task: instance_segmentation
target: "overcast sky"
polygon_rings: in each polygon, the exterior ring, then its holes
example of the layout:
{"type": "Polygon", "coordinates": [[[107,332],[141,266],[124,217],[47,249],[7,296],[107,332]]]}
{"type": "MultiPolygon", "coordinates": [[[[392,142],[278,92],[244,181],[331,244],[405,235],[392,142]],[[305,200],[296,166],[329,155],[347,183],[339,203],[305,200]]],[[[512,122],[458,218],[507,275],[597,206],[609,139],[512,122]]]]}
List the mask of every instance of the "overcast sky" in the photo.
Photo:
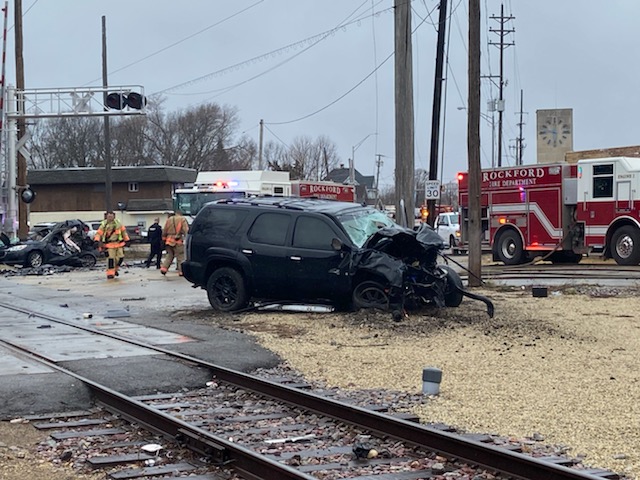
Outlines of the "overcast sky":
{"type": "MultiPolygon", "coordinates": [[[[394,121],[393,0],[68,0],[22,0],[25,78],[26,89],[102,85],[101,17],[106,15],[109,85],[142,85],[148,95],[163,93],[168,111],[212,101],[237,108],[243,132],[258,140],[260,118],[266,123],[265,140],[290,144],[296,137],[325,135],[335,142],[345,166],[355,148],[355,166],[364,175],[374,175],[376,154],[383,154],[380,186],[394,183],[394,121]]],[[[552,0],[518,1],[480,0],[482,11],[482,75],[499,74],[499,48],[488,43],[500,41],[489,29],[499,29],[500,4],[513,19],[504,28],[516,30],[504,39],[513,44],[504,50],[505,99],[503,165],[513,165],[521,89],[524,96],[524,164],[536,162],[536,109],[573,108],[575,150],[638,145],[638,65],[640,2],[636,0],[552,0]]],[[[448,61],[441,158],[444,182],[453,180],[457,171],[466,170],[466,131],[468,0],[449,0],[448,61]]],[[[428,169],[429,155],[439,0],[412,0],[416,168],[428,169]]],[[[15,85],[13,2],[9,2],[9,23],[6,82],[15,85]]],[[[482,121],[482,167],[491,166],[491,125],[482,121]]],[[[482,80],[482,111],[487,115],[487,101],[499,94],[489,78],[482,80]]]]}

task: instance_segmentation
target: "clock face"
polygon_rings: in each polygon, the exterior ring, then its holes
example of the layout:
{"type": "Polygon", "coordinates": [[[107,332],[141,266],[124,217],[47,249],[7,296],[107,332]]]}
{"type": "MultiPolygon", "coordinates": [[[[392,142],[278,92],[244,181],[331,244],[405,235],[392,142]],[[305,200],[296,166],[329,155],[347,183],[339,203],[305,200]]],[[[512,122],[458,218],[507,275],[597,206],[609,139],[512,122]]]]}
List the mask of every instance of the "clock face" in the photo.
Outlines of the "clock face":
{"type": "Polygon", "coordinates": [[[541,127],[539,131],[540,138],[548,145],[554,147],[559,147],[564,145],[569,138],[571,131],[570,126],[558,117],[549,117],[541,127]]]}

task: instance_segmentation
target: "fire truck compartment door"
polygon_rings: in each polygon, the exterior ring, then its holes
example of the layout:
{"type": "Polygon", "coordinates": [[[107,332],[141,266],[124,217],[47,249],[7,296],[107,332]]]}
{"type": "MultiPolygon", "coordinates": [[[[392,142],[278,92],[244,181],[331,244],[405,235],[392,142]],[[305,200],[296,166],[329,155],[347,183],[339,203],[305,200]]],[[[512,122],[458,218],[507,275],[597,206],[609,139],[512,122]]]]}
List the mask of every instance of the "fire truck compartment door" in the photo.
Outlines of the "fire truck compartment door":
{"type": "Polygon", "coordinates": [[[629,200],[631,200],[631,182],[628,181],[616,182],[616,210],[630,210],[633,203],[629,200]]]}
{"type": "Polygon", "coordinates": [[[577,178],[563,178],[563,199],[564,205],[576,205],[578,197],[578,187],[577,178]]]}

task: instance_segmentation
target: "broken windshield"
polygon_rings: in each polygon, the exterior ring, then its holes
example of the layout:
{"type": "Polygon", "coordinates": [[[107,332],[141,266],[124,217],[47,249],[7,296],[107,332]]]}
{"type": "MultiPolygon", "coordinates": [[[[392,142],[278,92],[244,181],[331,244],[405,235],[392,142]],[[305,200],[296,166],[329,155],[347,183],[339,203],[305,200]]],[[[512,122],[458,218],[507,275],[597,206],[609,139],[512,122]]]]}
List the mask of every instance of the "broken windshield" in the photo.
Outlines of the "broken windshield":
{"type": "Polygon", "coordinates": [[[338,220],[342,225],[352,241],[360,249],[369,237],[381,228],[398,226],[384,213],[373,208],[359,208],[337,215],[338,220]]]}

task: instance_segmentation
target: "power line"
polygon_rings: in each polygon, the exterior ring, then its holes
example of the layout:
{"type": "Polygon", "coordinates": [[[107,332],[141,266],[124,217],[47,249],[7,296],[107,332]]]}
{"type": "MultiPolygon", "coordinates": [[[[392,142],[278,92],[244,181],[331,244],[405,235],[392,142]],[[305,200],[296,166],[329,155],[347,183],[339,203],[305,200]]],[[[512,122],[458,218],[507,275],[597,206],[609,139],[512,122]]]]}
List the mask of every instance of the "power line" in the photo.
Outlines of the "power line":
{"type": "MultiPolygon", "coordinates": [[[[257,2],[243,9],[238,11],[219,21],[181,39],[159,50],[137,60],[108,73],[114,74],[133,66],[168,50],[215,27],[220,25],[237,16],[253,8],[265,0],[258,0],[257,2]]],[[[99,78],[86,83],[86,85],[101,79],[99,78]]]]}
{"type": "MultiPolygon", "coordinates": [[[[310,49],[340,30],[343,30],[350,26],[359,24],[366,17],[360,17],[351,21],[346,21],[351,17],[363,6],[361,5],[349,15],[337,26],[329,30],[265,53],[230,66],[201,76],[196,78],[162,90],[153,94],[163,94],[193,85],[230,72],[236,71],[241,68],[283,53],[288,53],[291,49],[303,48],[303,49],[282,62],[264,72],[232,86],[204,92],[191,93],[187,95],[198,95],[223,91],[223,93],[235,88],[263,75],[284,64],[310,49]]],[[[371,16],[390,11],[393,8],[387,8],[373,14],[371,16]]]]}
{"type": "Polygon", "coordinates": [[[285,142],[277,135],[265,124],[263,124],[268,131],[278,140],[287,148],[290,148],[286,142],[285,142]]]}
{"type": "MultiPolygon", "coordinates": [[[[394,56],[395,52],[390,53],[382,63],[346,92],[334,100],[317,110],[303,116],[288,121],[276,122],[268,122],[272,125],[281,125],[293,123],[306,119],[323,111],[335,104],[359,87],[388,61],[394,56]]],[[[413,29],[412,34],[413,34],[425,23],[426,17],[413,29]]]]}

